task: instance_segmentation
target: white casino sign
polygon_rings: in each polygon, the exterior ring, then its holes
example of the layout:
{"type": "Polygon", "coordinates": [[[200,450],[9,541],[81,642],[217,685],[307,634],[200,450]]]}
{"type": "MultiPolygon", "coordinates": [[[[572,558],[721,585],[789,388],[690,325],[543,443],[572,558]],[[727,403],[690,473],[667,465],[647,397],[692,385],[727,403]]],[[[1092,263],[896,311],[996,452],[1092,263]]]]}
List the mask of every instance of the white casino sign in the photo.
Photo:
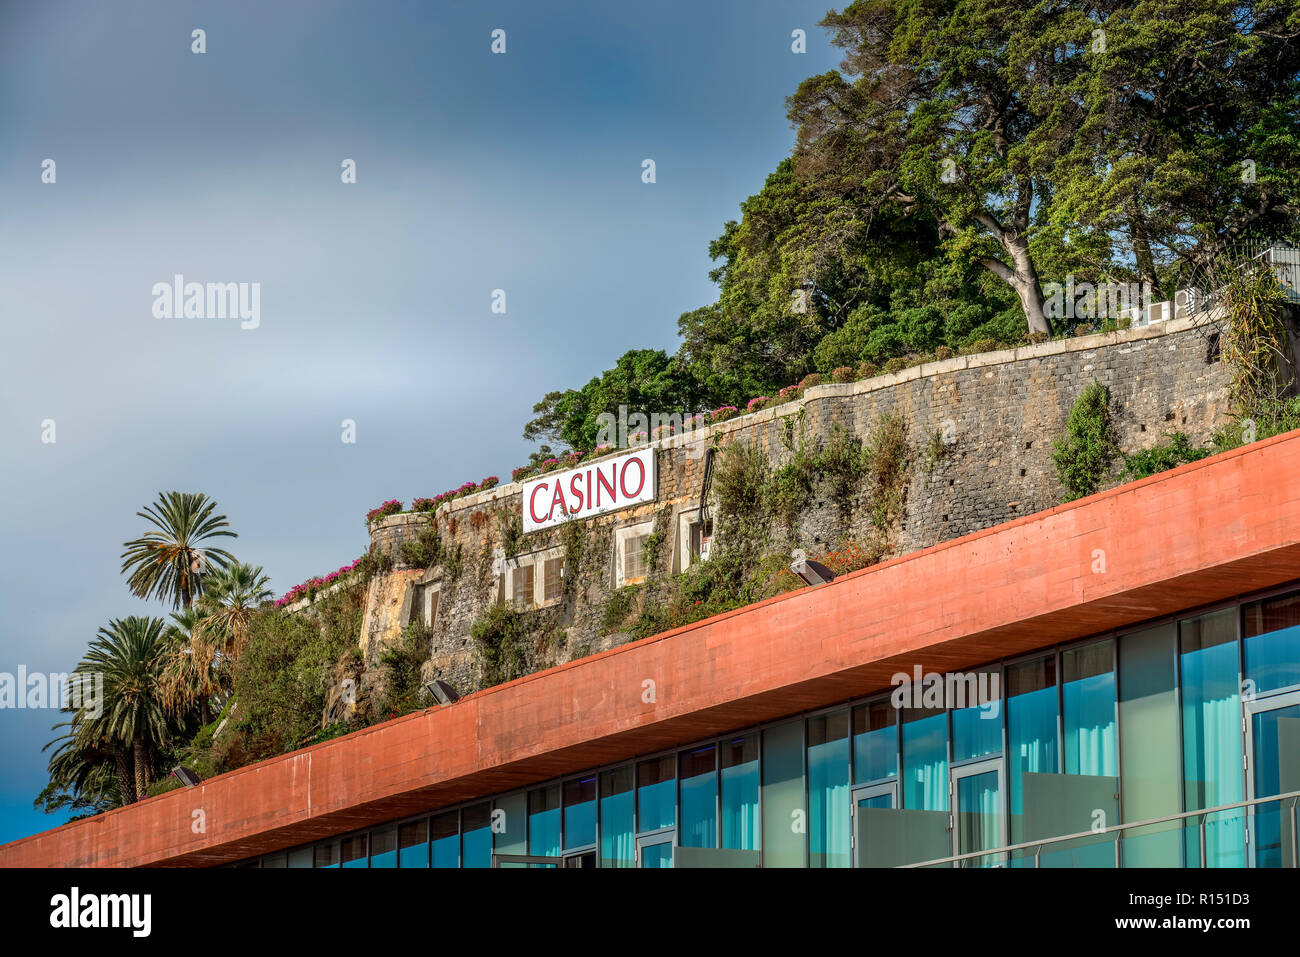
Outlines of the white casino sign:
{"type": "Polygon", "coordinates": [[[571,470],[554,472],[526,481],[523,486],[523,531],[527,532],[551,527],[571,518],[583,518],[623,509],[656,500],[656,458],[654,449],[648,447],[636,452],[571,470]]]}

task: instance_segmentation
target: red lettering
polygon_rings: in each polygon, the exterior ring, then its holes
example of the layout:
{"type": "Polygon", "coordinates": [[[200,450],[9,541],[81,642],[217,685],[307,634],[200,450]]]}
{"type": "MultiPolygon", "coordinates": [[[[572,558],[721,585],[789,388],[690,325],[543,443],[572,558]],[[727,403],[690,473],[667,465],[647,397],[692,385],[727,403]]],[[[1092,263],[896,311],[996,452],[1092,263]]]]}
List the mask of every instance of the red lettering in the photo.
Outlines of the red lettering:
{"type": "Polygon", "coordinates": [[[635,498],[641,492],[644,487],[646,479],[646,471],[644,463],[638,458],[631,458],[624,464],[620,478],[620,484],[624,497],[628,499],[635,498]],[[626,482],[628,471],[634,464],[638,467],[640,475],[638,484],[635,490],[629,493],[626,482]]]}
{"type": "Polygon", "coordinates": [[[584,496],[583,491],[579,489],[579,484],[584,478],[583,472],[575,472],[570,480],[569,487],[570,496],[575,500],[574,511],[579,513],[583,508],[584,496]]]}
{"type": "Polygon", "coordinates": [[[568,514],[563,494],[563,486],[562,482],[557,482],[552,502],[550,511],[547,517],[548,522],[554,516],[556,506],[558,505],[563,516],[568,514]]]}
{"type": "Polygon", "coordinates": [[[597,467],[597,478],[598,482],[596,492],[594,507],[599,507],[601,504],[600,492],[602,487],[609,492],[611,500],[617,500],[617,494],[613,480],[616,463],[611,463],[610,476],[608,480],[603,472],[597,467]]]}
{"type": "Polygon", "coordinates": [[[550,482],[541,482],[534,486],[530,494],[529,503],[530,512],[533,522],[537,524],[540,524],[547,520],[538,516],[535,509],[535,499],[538,492],[547,488],[550,482]]]}

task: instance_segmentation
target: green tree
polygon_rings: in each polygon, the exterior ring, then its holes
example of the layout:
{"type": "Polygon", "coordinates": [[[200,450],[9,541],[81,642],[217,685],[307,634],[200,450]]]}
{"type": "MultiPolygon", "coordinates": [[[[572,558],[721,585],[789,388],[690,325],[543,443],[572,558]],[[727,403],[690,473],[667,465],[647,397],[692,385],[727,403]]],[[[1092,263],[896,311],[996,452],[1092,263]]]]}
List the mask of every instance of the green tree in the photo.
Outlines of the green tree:
{"type": "Polygon", "coordinates": [[[200,726],[211,722],[211,702],[223,689],[218,662],[219,644],[211,640],[205,627],[206,613],[195,606],[172,615],[172,625],[167,629],[168,647],[159,682],[163,704],[170,715],[181,718],[198,708],[200,726]]]}
{"type": "Polygon", "coordinates": [[[1111,466],[1119,451],[1111,426],[1110,394],[1106,387],[1095,381],[1083,391],[1073,407],[1067,422],[1066,435],[1054,443],[1053,459],[1059,480],[1066,491],[1064,501],[1071,501],[1091,494],[1099,489],[1109,474],[1111,466]]]}
{"type": "Polygon", "coordinates": [[[235,559],[228,551],[204,543],[219,537],[236,537],[224,515],[214,515],[215,503],[202,493],[182,493],[174,491],[159,495],[158,501],[136,514],[156,526],[140,538],[124,543],[122,574],[129,573],[128,585],[133,595],[146,599],[151,597],[170,602],[173,607],[188,607],[203,593],[204,581],[210,567],[223,568],[235,559]]]}
{"type": "Polygon", "coordinates": [[[582,389],[550,393],[534,406],[535,418],[525,426],[524,437],[530,439],[547,438],[565,443],[575,450],[588,451],[596,445],[603,414],[618,416],[621,407],[625,407],[628,414],[687,414],[694,411],[698,390],[690,376],[682,369],[680,361],[659,350],[630,350],[618,359],[615,367],[590,380],[582,389]]]}
{"type": "Polygon", "coordinates": [[[101,674],[103,683],[102,713],[87,726],[95,735],[121,753],[129,746],[132,759],[135,800],[143,799],[152,776],[152,757],[168,739],[169,735],[159,682],[168,643],[162,619],[131,616],[113,620],[98,632],[77,671],[101,674]]]}
{"type": "Polygon", "coordinates": [[[1170,266],[1206,268],[1229,242],[1246,238],[1270,240],[1295,236],[1300,198],[1300,10],[1295,3],[1276,0],[1179,0],[1175,2],[1109,3],[1087,8],[1087,24],[1096,32],[1088,53],[1089,67],[1062,90],[1079,118],[1078,130],[1055,168],[1051,218],[1059,224],[1077,224],[1110,233],[1133,256],[1140,279],[1169,296],[1179,283],[1170,266]]]}
{"type": "Polygon", "coordinates": [[[263,569],[240,562],[235,562],[207,576],[204,595],[199,599],[198,607],[203,616],[198,626],[207,641],[211,641],[222,655],[229,658],[238,658],[247,641],[249,625],[254,612],[275,596],[268,586],[269,578],[263,574],[263,569]]]}

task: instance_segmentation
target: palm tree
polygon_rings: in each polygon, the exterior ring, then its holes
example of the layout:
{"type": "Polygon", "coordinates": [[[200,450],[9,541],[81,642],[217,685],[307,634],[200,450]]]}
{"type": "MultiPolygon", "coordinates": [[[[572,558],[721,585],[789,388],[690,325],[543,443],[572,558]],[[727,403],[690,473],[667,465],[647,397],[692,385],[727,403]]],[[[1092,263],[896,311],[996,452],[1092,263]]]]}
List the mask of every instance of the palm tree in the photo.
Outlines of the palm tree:
{"type": "Polygon", "coordinates": [[[267,588],[269,581],[261,566],[254,567],[244,563],[236,562],[209,576],[205,584],[205,593],[198,607],[203,616],[200,629],[211,641],[217,644],[224,656],[234,659],[242,653],[252,615],[260,605],[274,597],[273,592],[267,588]]]}
{"type": "Polygon", "coordinates": [[[66,708],[73,711],[72,719],[54,726],[55,730],[62,727],[71,729],[46,745],[43,751],[57,745],[48,763],[49,783],[33,804],[49,813],[66,809],[88,811],[93,814],[132,802],[135,793],[133,777],[128,761],[130,753],[98,744],[84,712],[66,708]]]}
{"type": "Polygon", "coordinates": [[[103,675],[102,713],[87,725],[101,739],[121,750],[129,746],[133,767],[135,800],[144,799],[149,782],[152,751],[165,742],[168,733],[159,680],[168,643],[162,619],[131,616],[110,621],[108,626],[100,629],[83,661],[85,668],[103,675]]]}
{"type": "Polygon", "coordinates": [[[135,540],[124,543],[122,573],[130,572],[128,584],[132,593],[141,598],[154,597],[171,603],[173,607],[189,607],[202,593],[209,566],[223,568],[235,559],[230,553],[215,547],[201,547],[204,542],[220,536],[237,537],[236,533],[226,530],[228,524],[225,515],[212,515],[216,503],[201,493],[173,492],[159,494],[158,501],[136,514],[157,527],[135,540]]]}
{"type": "Polygon", "coordinates": [[[210,701],[222,690],[216,665],[217,648],[207,637],[203,612],[196,608],[189,608],[172,615],[173,624],[167,630],[168,649],[160,677],[160,690],[164,707],[173,716],[181,718],[197,704],[200,712],[200,725],[207,725],[211,719],[210,701]]]}

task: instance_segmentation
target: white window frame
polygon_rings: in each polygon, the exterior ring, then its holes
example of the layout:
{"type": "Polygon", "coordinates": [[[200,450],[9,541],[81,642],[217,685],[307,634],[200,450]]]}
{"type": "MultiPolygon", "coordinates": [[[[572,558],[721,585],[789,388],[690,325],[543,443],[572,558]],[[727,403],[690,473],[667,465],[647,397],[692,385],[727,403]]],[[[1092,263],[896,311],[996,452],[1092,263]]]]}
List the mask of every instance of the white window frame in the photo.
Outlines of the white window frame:
{"type": "Polygon", "coordinates": [[[427,580],[420,579],[412,582],[407,593],[403,610],[402,626],[405,627],[417,619],[426,622],[426,626],[432,628],[436,618],[436,610],[432,616],[428,615],[435,595],[440,598],[441,581],[427,580]],[[423,589],[422,601],[419,610],[414,607],[416,593],[423,589]]]}
{"type": "MultiPolygon", "coordinates": [[[[563,558],[565,551],[564,546],[560,546],[506,559],[504,565],[504,574],[503,601],[514,602],[514,593],[515,575],[521,568],[533,567],[533,591],[532,600],[524,606],[525,610],[552,606],[563,600],[563,589],[557,597],[547,600],[545,596],[545,566],[548,559],[563,558]]],[[[561,577],[565,573],[562,563],[560,570],[561,577]]]]}
{"type": "MultiPolygon", "coordinates": [[[[677,572],[685,572],[694,562],[692,548],[693,530],[701,525],[698,508],[692,508],[679,514],[678,539],[678,561],[677,572]]],[[[700,561],[708,560],[712,553],[712,547],[710,547],[710,553],[706,555],[701,555],[700,561]]],[[[714,525],[714,535],[710,538],[716,537],[716,525],[714,525]]],[[[709,522],[714,522],[710,517],[709,522]]]]}
{"type": "Polygon", "coordinates": [[[618,528],[615,533],[615,589],[645,582],[645,576],[625,580],[624,573],[626,558],[626,548],[628,542],[644,535],[653,534],[655,522],[651,520],[618,528]]]}

